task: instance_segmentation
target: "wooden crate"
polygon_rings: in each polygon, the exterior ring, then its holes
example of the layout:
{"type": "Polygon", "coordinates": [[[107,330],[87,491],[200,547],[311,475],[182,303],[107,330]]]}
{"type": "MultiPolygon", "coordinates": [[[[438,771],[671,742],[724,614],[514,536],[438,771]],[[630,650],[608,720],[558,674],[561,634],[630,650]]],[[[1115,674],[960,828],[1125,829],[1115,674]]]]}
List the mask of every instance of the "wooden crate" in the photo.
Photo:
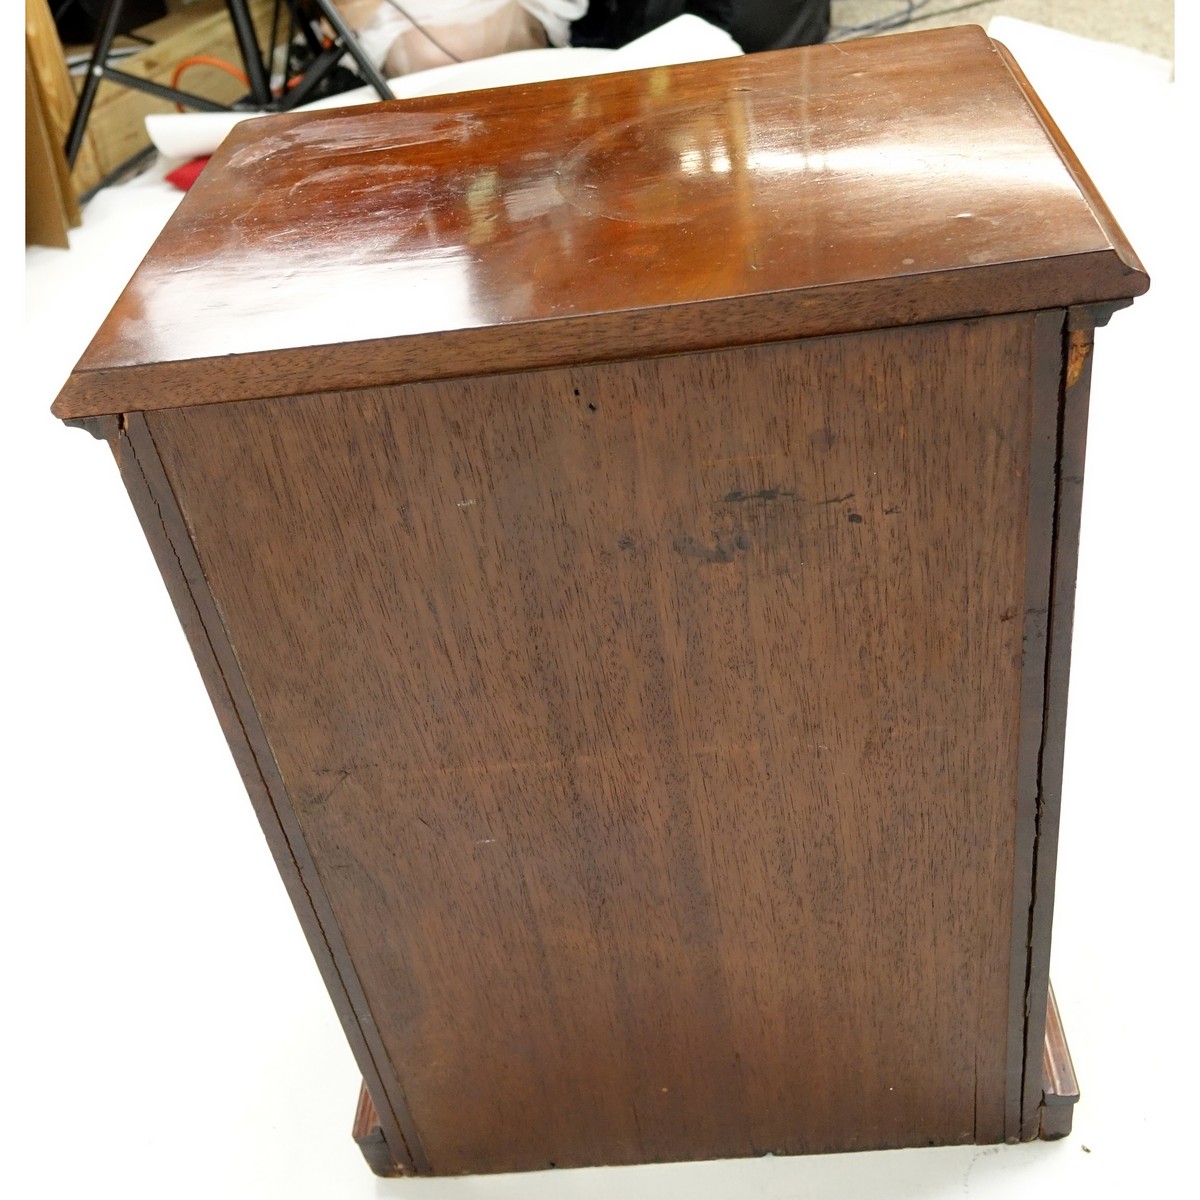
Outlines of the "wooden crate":
{"type": "MultiPolygon", "coordinates": [[[[113,65],[126,72],[170,87],[178,64],[189,58],[201,55],[225,61],[243,70],[234,30],[223,0],[200,0],[183,6],[137,31],[155,44],[113,65]]],[[[144,124],[146,115],[177,111],[173,103],[105,80],[100,85],[72,180],[78,195],[149,143],[144,124]]],[[[60,144],[64,143],[82,78],[67,76],[62,48],[44,0],[27,0],[27,31],[35,73],[53,99],[49,107],[50,133],[60,144]]],[[[178,87],[222,103],[232,103],[249,89],[231,74],[209,66],[194,66],[179,79],[178,87]]],[[[274,6],[273,0],[250,0],[249,9],[261,45],[268,41],[274,6]]],[[[287,34],[281,21],[280,40],[287,34]]]]}
{"type": "Polygon", "coordinates": [[[77,224],[78,214],[73,221],[57,194],[71,192],[70,203],[102,176],[91,136],[86,138],[70,177],[70,187],[62,187],[57,181],[56,149],[61,153],[75,104],[75,92],[47,0],[26,0],[26,46],[27,106],[37,110],[27,114],[27,241],[66,246],[66,224],[77,224]],[[32,151],[41,165],[35,168],[31,155],[32,151]]]}

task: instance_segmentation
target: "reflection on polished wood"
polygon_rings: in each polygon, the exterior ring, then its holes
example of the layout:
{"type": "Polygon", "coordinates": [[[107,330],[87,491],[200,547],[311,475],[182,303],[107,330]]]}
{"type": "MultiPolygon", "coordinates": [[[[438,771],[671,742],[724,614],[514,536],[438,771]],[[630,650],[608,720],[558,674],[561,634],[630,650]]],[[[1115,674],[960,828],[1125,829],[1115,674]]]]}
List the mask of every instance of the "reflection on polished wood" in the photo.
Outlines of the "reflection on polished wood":
{"type": "Polygon", "coordinates": [[[1014,1140],[1064,1130],[1063,1098],[1044,1090],[1049,947],[1075,564],[1094,328],[1149,283],[1132,251],[1018,71],[979,30],[954,30],[585,80],[269,120],[238,128],[149,254],[55,406],[109,439],[366,1082],[354,1134],[380,1173],[441,1174],[1014,1140]]]}
{"type": "Polygon", "coordinates": [[[518,88],[259,120],[236,128],[144,262],[81,362],[56,411],[78,417],[126,404],[147,409],[203,402],[217,380],[226,399],[256,396],[268,371],[283,394],[311,390],[315,371],[324,386],[350,387],[456,375],[468,364],[507,369],[804,335],[1113,298],[1143,289],[1140,265],[1009,61],[978,29],[959,29],[518,88]],[[217,359],[206,386],[182,362],[217,359]]]}

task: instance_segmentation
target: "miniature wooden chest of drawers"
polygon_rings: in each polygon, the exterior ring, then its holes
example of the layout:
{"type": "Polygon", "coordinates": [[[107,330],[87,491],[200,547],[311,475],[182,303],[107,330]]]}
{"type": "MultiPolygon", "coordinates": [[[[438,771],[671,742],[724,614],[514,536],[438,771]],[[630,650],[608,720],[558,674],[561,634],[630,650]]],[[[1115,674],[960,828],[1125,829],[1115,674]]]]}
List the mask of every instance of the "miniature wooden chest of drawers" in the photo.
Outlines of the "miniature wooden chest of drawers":
{"type": "Polygon", "coordinates": [[[1148,285],[1129,246],[1018,70],[978,29],[957,29],[542,85],[260,120],[233,132],[136,273],[54,407],[110,442],[366,1082],[356,1132],[377,1171],[439,1174],[1022,1139],[1069,1128],[1070,1068],[1047,997],[1051,910],[1092,329],[1148,285]]]}

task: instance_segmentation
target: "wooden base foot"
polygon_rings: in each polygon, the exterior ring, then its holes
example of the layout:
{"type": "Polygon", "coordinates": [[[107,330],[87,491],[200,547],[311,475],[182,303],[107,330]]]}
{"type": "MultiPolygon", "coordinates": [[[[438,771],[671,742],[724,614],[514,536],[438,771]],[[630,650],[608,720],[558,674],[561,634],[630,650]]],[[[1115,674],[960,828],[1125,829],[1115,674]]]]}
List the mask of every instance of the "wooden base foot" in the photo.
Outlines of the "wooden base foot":
{"type": "Polygon", "coordinates": [[[364,1084],[361,1088],[352,1133],[353,1138],[360,1148],[369,1167],[377,1176],[394,1177],[412,1173],[396,1163],[383,1134],[373,1102],[364,1084]]]}
{"type": "Polygon", "coordinates": [[[1044,1140],[1054,1140],[1065,1137],[1071,1132],[1074,1107],[1079,1098],[1079,1089],[1052,986],[1048,994],[1043,1063],[1044,1086],[1039,1135],[1044,1140]]]}

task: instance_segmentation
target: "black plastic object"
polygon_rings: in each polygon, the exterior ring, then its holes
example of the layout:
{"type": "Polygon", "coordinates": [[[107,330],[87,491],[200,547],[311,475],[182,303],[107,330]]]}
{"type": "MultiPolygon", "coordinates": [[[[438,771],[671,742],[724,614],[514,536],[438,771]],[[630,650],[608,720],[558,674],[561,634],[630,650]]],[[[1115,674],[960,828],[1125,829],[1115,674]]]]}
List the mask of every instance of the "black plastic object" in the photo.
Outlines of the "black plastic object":
{"type": "Polygon", "coordinates": [[[591,0],[587,14],[572,25],[572,45],[617,48],[685,13],[692,13],[727,31],[746,53],[823,42],[828,34],[830,23],[830,0],[591,0]]]}

